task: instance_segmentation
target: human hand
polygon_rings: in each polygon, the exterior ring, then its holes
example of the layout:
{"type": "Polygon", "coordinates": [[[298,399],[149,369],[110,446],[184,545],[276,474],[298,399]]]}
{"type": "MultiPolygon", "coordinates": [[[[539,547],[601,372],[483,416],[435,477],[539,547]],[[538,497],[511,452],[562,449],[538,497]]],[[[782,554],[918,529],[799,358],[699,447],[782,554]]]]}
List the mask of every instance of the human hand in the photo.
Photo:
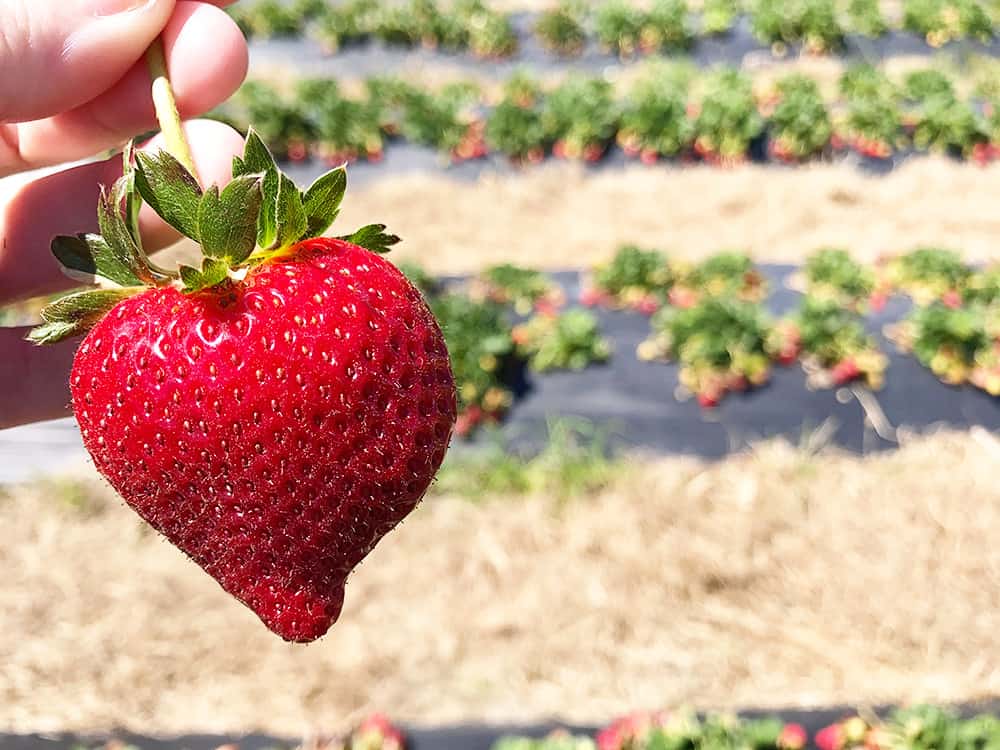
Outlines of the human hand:
{"type": "MultiPolygon", "coordinates": [[[[247,48],[237,27],[220,8],[234,0],[0,0],[0,178],[95,156],[157,126],[144,54],[161,33],[181,117],[197,117],[223,102],[237,89],[247,72],[247,48]]],[[[55,235],[97,231],[96,208],[101,185],[110,186],[122,174],[121,158],[115,157],[16,182],[0,180],[0,306],[72,286],[48,248],[55,235]]],[[[39,348],[23,340],[28,328],[0,328],[0,428],[69,415],[68,377],[77,341],[39,348]]],[[[210,121],[192,121],[186,127],[198,171],[206,184],[228,182],[233,154],[242,153],[242,137],[227,126],[210,121]]],[[[146,247],[152,250],[170,245],[179,236],[152,212],[144,209],[140,223],[146,247]]],[[[143,148],[158,150],[162,144],[155,138],[143,148]]]]}

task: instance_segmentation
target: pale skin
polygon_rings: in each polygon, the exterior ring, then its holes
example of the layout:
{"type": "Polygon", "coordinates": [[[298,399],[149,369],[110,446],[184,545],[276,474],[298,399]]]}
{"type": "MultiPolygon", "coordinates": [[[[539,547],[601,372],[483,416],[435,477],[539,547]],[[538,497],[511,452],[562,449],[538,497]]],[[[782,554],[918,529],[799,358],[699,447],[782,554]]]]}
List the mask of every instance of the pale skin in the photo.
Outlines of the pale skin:
{"type": "MultiPolygon", "coordinates": [[[[240,85],[247,72],[247,46],[237,27],[220,8],[236,0],[0,0],[0,179],[0,199],[0,306],[68,288],[74,283],[63,275],[48,248],[54,235],[97,231],[96,204],[101,184],[110,185],[122,173],[120,156],[24,179],[25,172],[86,159],[121,146],[134,135],[156,129],[145,51],[162,34],[170,76],[201,181],[207,185],[229,181],[232,156],[242,151],[242,137],[224,124],[195,119],[227,99],[240,85]]],[[[77,340],[40,348],[24,341],[27,328],[0,328],[0,429],[70,415],[68,377],[77,340]]],[[[153,250],[170,245],[178,235],[145,208],[140,222],[146,247],[153,250]]],[[[156,149],[161,145],[156,139],[142,148],[156,149]]]]}

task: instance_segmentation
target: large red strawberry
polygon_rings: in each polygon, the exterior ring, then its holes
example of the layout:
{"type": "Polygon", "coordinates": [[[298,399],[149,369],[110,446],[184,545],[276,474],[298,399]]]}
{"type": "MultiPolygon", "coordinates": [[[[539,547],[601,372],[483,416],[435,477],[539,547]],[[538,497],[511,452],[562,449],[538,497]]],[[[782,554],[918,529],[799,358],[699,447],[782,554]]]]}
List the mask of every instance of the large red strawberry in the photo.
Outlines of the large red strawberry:
{"type": "Polygon", "coordinates": [[[328,173],[303,194],[278,169],[261,141],[251,132],[244,157],[236,160],[231,185],[202,192],[194,178],[170,154],[126,156],[126,175],[100,203],[101,236],[57,238],[53,252],[72,270],[92,273],[116,285],[63,298],[44,311],[45,324],[31,334],[41,344],[86,332],[70,376],[73,408],[94,464],[131,507],[258,615],[269,628],[289,641],[311,641],[323,635],[340,615],[346,578],[383,536],[404,519],[423,496],[443,460],[456,418],[455,385],[442,333],[418,291],[379,253],[398,240],[376,224],[339,239],[316,238],[334,221],[347,183],[343,167],[328,173]],[[177,275],[153,266],[142,251],[135,219],[140,198],[204,249],[201,268],[181,267],[177,275]]]}

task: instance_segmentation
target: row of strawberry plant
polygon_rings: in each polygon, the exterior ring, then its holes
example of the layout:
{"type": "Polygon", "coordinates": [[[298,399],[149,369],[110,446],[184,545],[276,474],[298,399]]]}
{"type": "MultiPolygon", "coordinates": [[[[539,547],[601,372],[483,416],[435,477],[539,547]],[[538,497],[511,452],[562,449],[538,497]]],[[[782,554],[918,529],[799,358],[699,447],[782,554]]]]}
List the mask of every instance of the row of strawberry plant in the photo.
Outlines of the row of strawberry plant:
{"type": "Polygon", "coordinates": [[[803,294],[798,310],[777,320],[765,308],[770,286],[747,253],[726,251],[696,263],[672,260],[661,251],[628,245],[584,277],[578,307],[563,311],[565,292],[541,272],[507,264],[491,267],[458,288],[445,288],[420,268],[404,264],[404,271],[426,295],[444,330],[458,382],[462,413],[457,432],[466,436],[482,423],[500,422],[515,399],[512,387],[525,363],[531,371],[578,370],[610,359],[613,344],[601,335],[596,317],[584,308],[597,306],[638,312],[650,318],[650,335],[635,351],[641,361],[676,361],[679,365],[680,397],[695,396],[702,407],[713,408],[729,393],[746,391],[769,382],[774,367],[800,364],[812,389],[830,388],[853,384],[877,391],[884,383],[889,360],[865,325],[865,313],[880,311],[892,295],[903,294],[915,303],[911,315],[884,331],[900,350],[911,354],[948,384],[966,383],[1000,396],[1000,265],[974,270],[953,250],[923,247],[864,267],[842,249],[828,248],[814,252],[786,283],[803,294]]]}
{"type": "Polygon", "coordinates": [[[741,720],[731,716],[711,716],[701,720],[687,712],[638,713],[624,717],[599,733],[595,740],[585,735],[573,735],[564,730],[558,730],[543,738],[507,737],[495,743],[493,750],[769,750],[801,750],[808,744],[822,750],[988,750],[1000,744],[1000,719],[990,713],[964,718],[951,709],[928,705],[919,705],[894,711],[887,718],[853,715],[820,730],[811,738],[800,724],[784,724],[778,719],[741,720]]]}
{"type": "Polygon", "coordinates": [[[443,330],[450,354],[458,391],[460,413],[455,433],[466,436],[482,424],[496,423],[503,418],[514,399],[513,386],[522,367],[536,373],[560,370],[580,371],[592,364],[605,362],[611,355],[611,344],[600,332],[596,315],[581,308],[562,311],[566,298],[563,290],[540,271],[504,264],[491,266],[459,288],[446,288],[418,265],[403,263],[399,267],[423,293],[443,330]]]}
{"type": "Polygon", "coordinates": [[[864,325],[863,313],[880,310],[892,294],[906,294],[915,305],[907,319],[886,328],[887,336],[900,350],[911,354],[949,385],[970,384],[995,396],[1000,395],[1000,265],[974,270],[954,250],[926,247],[883,259],[870,268],[857,263],[843,249],[827,248],[810,255],[801,271],[788,281],[804,295],[798,312],[784,320],[774,321],[761,303],[768,290],[748,255],[730,252],[718,254],[697,265],[672,262],[661,251],[624,246],[607,265],[596,268],[581,296],[582,304],[629,308],[651,316],[652,334],[636,351],[641,360],[677,360],[681,386],[705,407],[715,407],[726,393],[745,390],[768,382],[773,365],[800,362],[812,387],[819,388],[858,383],[875,391],[883,385],[888,360],[864,325]]]}
{"type": "Polygon", "coordinates": [[[311,154],[328,162],[381,159],[386,139],[397,137],[441,151],[457,162],[499,153],[518,163],[537,163],[548,156],[597,162],[616,141],[627,157],[651,164],[663,159],[731,164],[747,160],[755,143],[765,143],[772,158],[787,163],[798,163],[852,149],[869,157],[887,158],[902,150],[941,152],[986,163],[1000,155],[1000,94],[984,88],[971,98],[958,95],[955,82],[937,69],[917,70],[895,81],[876,68],[861,64],[848,68],[840,79],[838,98],[826,100],[815,80],[796,72],[756,90],[751,76],[727,67],[698,76],[687,66],[660,66],[638,80],[622,98],[607,80],[574,75],[548,91],[536,80],[521,73],[507,80],[498,101],[488,101],[476,84],[457,82],[433,91],[393,77],[368,78],[362,96],[348,96],[336,81],[324,79],[298,81],[289,94],[259,80],[247,83],[232,103],[215,114],[242,130],[250,120],[275,153],[295,161],[311,154]]]}
{"type": "MultiPolygon", "coordinates": [[[[811,54],[842,52],[848,35],[855,34],[874,38],[887,34],[892,26],[879,0],[708,0],[696,15],[686,0],[655,0],[648,6],[625,0],[607,0],[595,7],[581,0],[563,0],[541,14],[532,29],[543,46],[559,56],[580,55],[590,38],[595,38],[603,50],[625,59],[641,54],[682,51],[691,47],[699,36],[715,36],[730,33],[741,14],[748,14],[753,35],[780,54],[789,45],[800,44],[811,54]]],[[[309,34],[331,54],[346,46],[376,39],[392,45],[470,52],[484,58],[506,58],[518,52],[518,39],[509,15],[494,10],[480,0],[455,0],[448,4],[430,0],[406,0],[400,3],[381,3],[376,0],[349,0],[340,4],[321,0],[258,0],[229,10],[247,35],[261,37],[309,34]]],[[[934,48],[959,38],[985,42],[993,39],[996,22],[994,5],[982,0],[904,0],[898,28],[922,36],[934,48]]]]}

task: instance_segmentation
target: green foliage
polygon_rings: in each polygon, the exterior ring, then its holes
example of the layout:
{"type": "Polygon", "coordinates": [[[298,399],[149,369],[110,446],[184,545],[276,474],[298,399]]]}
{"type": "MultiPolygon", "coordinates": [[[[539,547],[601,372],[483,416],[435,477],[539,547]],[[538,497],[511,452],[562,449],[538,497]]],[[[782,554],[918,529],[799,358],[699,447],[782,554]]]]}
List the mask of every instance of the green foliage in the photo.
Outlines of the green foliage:
{"type": "Polygon", "coordinates": [[[841,50],[844,45],[844,30],[840,23],[836,3],[832,0],[756,0],[752,6],[751,26],[755,36],[766,45],[803,43],[808,50],[817,53],[824,53],[841,50]]]}
{"type": "Polygon", "coordinates": [[[595,29],[598,40],[604,48],[623,57],[633,56],[638,50],[643,23],[643,15],[635,5],[628,0],[606,0],[597,9],[595,15],[595,29]]]}
{"type": "Polygon", "coordinates": [[[687,117],[687,96],[692,72],[685,66],[671,66],[658,68],[637,82],[623,108],[619,137],[619,142],[628,150],[650,150],[661,156],[674,157],[690,149],[694,136],[693,122],[687,117]]]}
{"type": "Polygon", "coordinates": [[[778,103],[769,119],[774,142],[773,147],[777,155],[789,160],[800,161],[821,153],[829,144],[833,129],[831,118],[815,81],[801,74],[792,74],[782,79],[777,85],[778,103]]]}
{"type": "Polygon", "coordinates": [[[880,0],[848,0],[847,9],[847,29],[851,32],[873,38],[884,36],[889,30],[889,25],[881,9],[880,0]]]}
{"type": "Polygon", "coordinates": [[[705,0],[702,12],[702,33],[712,36],[725,34],[731,31],[740,12],[740,0],[705,0]]]}
{"type": "Polygon", "coordinates": [[[874,291],[875,279],[873,272],[857,263],[846,250],[835,248],[825,248],[811,254],[807,259],[804,268],[809,294],[814,297],[832,300],[842,305],[855,306],[874,291]]]}
{"type": "Polygon", "coordinates": [[[547,137],[551,141],[561,140],[580,148],[590,145],[603,145],[612,139],[616,132],[618,120],[611,84],[604,79],[573,75],[552,91],[546,100],[542,115],[547,137]]]}
{"type": "Polygon", "coordinates": [[[892,283],[903,291],[909,294],[919,303],[925,303],[939,298],[946,292],[952,290],[961,291],[971,275],[971,270],[956,251],[939,248],[919,248],[892,260],[888,268],[888,274],[892,283]]]}
{"type": "Polygon", "coordinates": [[[540,159],[548,141],[542,115],[542,93],[539,84],[533,79],[524,74],[518,74],[509,79],[505,85],[503,97],[493,110],[487,122],[485,135],[488,145],[514,159],[523,159],[533,155],[535,159],[540,159]]]}
{"type": "Polygon", "coordinates": [[[634,245],[626,245],[619,248],[609,263],[596,269],[593,282],[603,291],[612,295],[621,295],[629,290],[638,289],[645,293],[666,293],[675,279],[666,256],[658,250],[644,249],[634,245]]]}
{"type": "Polygon", "coordinates": [[[751,79],[736,69],[725,68],[711,73],[705,83],[705,93],[701,101],[700,111],[695,122],[696,146],[706,156],[716,156],[726,159],[745,157],[751,143],[764,130],[764,122],[757,109],[751,79]]]}
{"type": "Polygon", "coordinates": [[[845,309],[834,301],[807,296],[803,301],[799,310],[794,319],[800,333],[802,350],[817,359],[822,366],[830,367],[861,351],[877,348],[874,339],[865,330],[863,321],[859,315],[845,309]]]}
{"type": "Polygon", "coordinates": [[[514,329],[514,338],[527,360],[530,369],[536,372],[546,372],[554,370],[582,370],[594,363],[602,363],[608,360],[612,351],[610,342],[600,334],[599,324],[595,315],[589,311],[577,308],[558,315],[540,314],[534,316],[524,324],[514,329]]]}
{"type": "MultiPolygon", "coordinates": [[[[549,422],[547,442],[539,454],[529,458],[523,458],[512,452],[496,438],[481,450],[450,451],[432,489],[435,494],[453,494],[476,500],[512,494],[531,495],[546,495],[560,502],[593,494],[606,487],[625,471],[626,465],[622,460],[609,457],[606,433],[583,420],[562,419],[549,422]]],[[[562,749],[564,745],[557,745],[551,750],[562,749]]]]}
{"type": "Polygon", "coordinates": [[[562,56],[576,56],[582,52],[586,44],[586,32],[585,28],[586,6],[574,0],[565,0],[558,5],[542,13],[536,25],[535,31],[546,48],[562,56]]]}
{"type": "Polygon", "coordinates": [[[978,0],[905,0],[903,4],[903,29],[924,36],[931,46],[938,47],[952,40],[968,38],[984,42],[991,41],[993,34],[993,22],[986,5],[978,0]]]}

